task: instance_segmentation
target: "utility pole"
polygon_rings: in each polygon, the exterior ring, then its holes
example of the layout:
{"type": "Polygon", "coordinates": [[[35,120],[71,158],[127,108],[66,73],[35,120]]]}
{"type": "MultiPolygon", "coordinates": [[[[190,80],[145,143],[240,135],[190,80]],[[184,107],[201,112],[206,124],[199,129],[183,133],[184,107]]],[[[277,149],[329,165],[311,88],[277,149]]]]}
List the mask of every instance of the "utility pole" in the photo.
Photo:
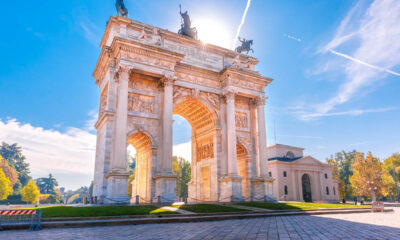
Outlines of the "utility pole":
{"type": "Polygon", "coordinates": [[[400,202],[400,199],[398,187],[396,174],[394,165],[393,168],[393,172],[395,183],[396,190],[397,202],[400,202]]]}

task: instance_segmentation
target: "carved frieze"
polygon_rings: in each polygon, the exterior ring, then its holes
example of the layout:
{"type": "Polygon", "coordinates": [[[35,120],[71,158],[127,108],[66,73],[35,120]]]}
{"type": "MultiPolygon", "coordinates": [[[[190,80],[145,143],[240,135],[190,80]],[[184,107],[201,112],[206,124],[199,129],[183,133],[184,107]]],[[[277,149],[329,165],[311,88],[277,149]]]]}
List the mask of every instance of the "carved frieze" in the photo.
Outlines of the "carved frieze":
{"type": "Polygon", "coordinates": [[[121,57],[131,61],[146,65],[150,65],[153,66],[158,67],[172,71],[174,70],[174,63],[166,61],[161,60],[157,58],[149,57],[132,53],[121,53],[121,57]]]}
{"type": "Polygon", "coordinates": [[[134,89],[147,90],[156,90],[158,85],[159,84],[155,81],[139,79],[135,78],[131,78],[129,82],[129,89],[134,89]]]}
{"type": "Polygon", "coordinates": [[[107,103],[107,89],[105,89],[101,95],[100,98],[100,103],[99,116],[101,116],[101,114],[105,111],[107,103]]]}
{"type": "Polygon", "coordinates": [[[132,93],[130,92],[128,96],[128,111],[138,112],[147,113],[153,114],[155,112],[154,110],[155,100],[154,96],[140,95],[141,94],[132,93]]]}
{"type": "Polygon", "coordinates": [[[197,161],[199,161],[203,159],[213,158],[214,156],[214,144],[211,140],[211,142],[207,142],[202,144],[197,144],[197,161]]]}
{"type": "Polygon", "coordinates": [[[191,75],[192,74],[180,73],[178,71],[177,75],[178,79],[183,81],[193,83],[199,85],[215,88],[220,88],[220,84],[218,81],[214,81],[203,77],[191,75]]]}

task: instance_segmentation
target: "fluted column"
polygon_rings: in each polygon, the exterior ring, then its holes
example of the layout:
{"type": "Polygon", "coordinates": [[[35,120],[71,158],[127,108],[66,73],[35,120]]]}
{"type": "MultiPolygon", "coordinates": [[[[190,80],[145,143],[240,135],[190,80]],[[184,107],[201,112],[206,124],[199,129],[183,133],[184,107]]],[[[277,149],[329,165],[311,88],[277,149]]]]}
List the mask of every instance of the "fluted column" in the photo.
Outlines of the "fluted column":
{"type": "Polygon", "coordinates": [[[256,98],[257,109],[258,133],[258,135],[259,155],[260,169],[260,173],[261,177],[268,177],[267,173],[268,173],[267,157],[266,144],[266,133],[265,118],[264,111],[265,101],[266,97],[260,97],[256,98]]]}
{"type": "Polygon", "coordinates": [[[173,140],[172,131],[173,117],[173,87],[175,76],[171,75],[166,75],[163,80],[164,88],[163,114],[163,151],[162,172],[172,172],[172,160],[173,140]]]}
{"type": "Polygon", "coordinates": [[[238,174],[237,166],[236,137],[235,114],[235,92],[230,90],[231,91],[228,91],[224,94],[226,98],[227,106],[226,110],[227,124],[227,150],[228,170],[228,175],[233,176],[237,176],[238,174]]]}
{"type": "Polygon", "coordinates": [[[115,118],[115,124],[114,147],[114,151],[113,158],[111,162],[111,171],[113,172],[117,171],[122,172],[126,172],[126,156],[127,132],[127,118],[128,96],[129,70],[130,69],[120,67],[117,74],[116,78],[117,86],[117,104],[115,118]]]}

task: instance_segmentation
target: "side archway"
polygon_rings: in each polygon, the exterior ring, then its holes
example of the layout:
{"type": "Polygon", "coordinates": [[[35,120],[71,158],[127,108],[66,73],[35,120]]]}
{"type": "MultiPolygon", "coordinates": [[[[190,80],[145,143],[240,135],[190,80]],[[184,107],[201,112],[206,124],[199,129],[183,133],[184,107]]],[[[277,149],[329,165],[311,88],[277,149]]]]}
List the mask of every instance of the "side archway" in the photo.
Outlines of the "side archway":
{"type": "Polygon", "coordinates": [[[302,179],[302,186],[303,200],[306,202],[312,202],[312,196],[310,176],[307,174],[303,174],[302,179]]]}
{"type": "Polygon", "coordinates": [[[132,198],[131,202],[136,201],[135,197],[139,195],[139,202],[144,202],[149,203],[151,199],[151,188],[152,182],[151,175],[153,153],[152,149],[153,144],[150,137],[146,134],[142,132],[137,132],[129,136],[128,140],[128,144],[132,145],[136,151],[136,158],[135,177],[132,183],[132,198]]]}

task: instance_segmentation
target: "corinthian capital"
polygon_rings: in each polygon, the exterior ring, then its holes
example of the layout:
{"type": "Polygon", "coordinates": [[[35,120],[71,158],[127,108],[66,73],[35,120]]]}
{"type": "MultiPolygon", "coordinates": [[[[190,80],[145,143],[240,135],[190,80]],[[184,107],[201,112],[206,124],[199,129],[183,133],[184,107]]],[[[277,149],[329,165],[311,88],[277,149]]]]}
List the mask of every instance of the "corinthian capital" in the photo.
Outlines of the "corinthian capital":
{"type": "Polygon", "coordinates": [[[169,86],[173,86],[175,81],[178,78],[172,73],[167,73],[169,74],[165,74],[163,78],[162,77],[161,81],[164,87],[169,86]]]}
{"type": "Polygon", "coordinates": [[[227,88],[225,89],[224,89],[222,93],[223,93],[223,94],[227,100],[232,99],[234,99],[237,93],[237,90],[232,88],[227,88]]]}
{"type": "Polygon", "coordinates": [[[254,97],[254,102],[256,106],[264,106],[265,104],[265,100],[266,102],[267,97],[263,96],[259,96],[255,98],[254,97]]]}
{"type": "Polygon", "coordinates": [[[129,80],[129,76],[130,76],[131,69],[125,66],[119,66],[117,72],[116,70],[115,79],[117,83],[120,79],[126,80],[129,80]]]}

